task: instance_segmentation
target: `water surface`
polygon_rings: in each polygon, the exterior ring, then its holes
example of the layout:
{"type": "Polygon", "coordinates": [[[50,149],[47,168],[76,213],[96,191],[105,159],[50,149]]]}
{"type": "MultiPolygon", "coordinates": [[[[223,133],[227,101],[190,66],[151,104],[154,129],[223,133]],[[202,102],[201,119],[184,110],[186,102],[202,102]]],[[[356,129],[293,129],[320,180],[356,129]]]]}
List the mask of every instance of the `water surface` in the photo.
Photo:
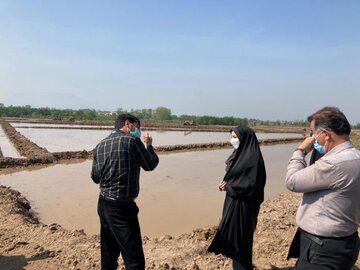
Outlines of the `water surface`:
{"type": "MultiPolygon", "coordinates": [[[[56,129],[17,128],[15,129],[41,147],[45,147],[49,152],[71,151],[92,150],[97,144],[101,140],[109,135],[111,131],[107,130],[78,130],[56,129]]],[[[153,138],[153,146],[159,146],[181,144],[205,143],[229,141],[230,137],[230,132],[191,132],[191,133],[180,131],[148,131],[153,138]]],[[[257,133],[258,139],[287,138],[292,137],[301,137],[301,135],[292,133],[257,133]]],[[[146,130],[141,132],[145,135],[146,130]]]]}
{"type": "Polygon", "coordinates": [[[112,129],[113,127],[113,125],[79,125],[73,124],[75,125],[69,124],[58,124],[40,123],[28,123],[22,122],[24,123],[16,122],[10,122],[10,123],[14,128],[31,127],[45,127],[58,128],[56,127],[63,128],[104,128],[108,128],[112,129]]]}
{"type": "MultiPolygon", "coordinates": [[[[218,190],[217,185],[224,175],[225,161],[232,149],[199,152],[192,152],[164,155],[160,155],[160,162],[157,168],[151,172],[141,171],[141,189],[140,194],[136,201],[140,209],[139,217],[143,234],[154,237],[167,234],[176,235],[188,232],[200,227],[217,225],[221,216],[222,206],[225,193],[218,190]]],[[[0,184],[8,186],[18,190],[30,200],[33,209],[39,214],[41,221],[47,224],[58,223],[69,229],[83,229],[90,234],[97,234],[99,230],[99,222],[96,210],[98,195],[98,185],[94,184],[90,178],[91,160],[74,164],[59,164],[38,169],[34,168],[0,176],[0,184]]],[[[261,146],[266,165],[267,173],[266,198],[270,198],[282,192],[287,192],[284,186],[284,180],[287,163],[297,144],[283,144],[285,145],[261,146]]]]}

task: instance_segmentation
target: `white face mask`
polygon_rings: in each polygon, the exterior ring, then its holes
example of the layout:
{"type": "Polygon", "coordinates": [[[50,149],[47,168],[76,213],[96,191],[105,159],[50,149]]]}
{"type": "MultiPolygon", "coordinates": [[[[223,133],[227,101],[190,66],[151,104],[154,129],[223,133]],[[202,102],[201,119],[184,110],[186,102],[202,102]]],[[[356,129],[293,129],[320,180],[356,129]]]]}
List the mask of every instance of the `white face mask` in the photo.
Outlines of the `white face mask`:
{"type": "Polygon", "coordinates": [[[237,149],[238,148],[240,144],[240,140],[238,138],[234,138],[232,137],[230,141],[234,148],[237,149]]]}

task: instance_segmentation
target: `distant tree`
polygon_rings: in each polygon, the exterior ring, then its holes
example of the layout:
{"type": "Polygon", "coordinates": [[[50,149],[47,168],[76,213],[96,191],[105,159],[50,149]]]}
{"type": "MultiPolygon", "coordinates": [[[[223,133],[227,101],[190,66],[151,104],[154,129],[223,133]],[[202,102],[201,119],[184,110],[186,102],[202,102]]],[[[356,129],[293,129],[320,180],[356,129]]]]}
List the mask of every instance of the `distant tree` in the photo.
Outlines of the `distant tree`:
{"type": "Polygon", "coordinates": [[[130,113],[136,117],[142,119],[143,117],[142,111],[139,109],[131,109],[130,113]]]}
{"type": "Polygon", "coordinates": [[[117,109],[117,115],[124,114],[122,113],[126,113],[128,112],[124,109],[120,107],[117,109]]]}
{"type": "Polygon", "coordinates": [[[38,111],[41,116],[45,117],[49,117],[51,116],[51,112],[50,108],[46,107],[42,107],[44,108],[39,108],[38,111]]]}
{"type": "Polygon", "coordinates": [[[3,103],[0,103],[0,117],[5,116],[6,110],[6,108],[3,103]]]}
{"type": "Polygon", "coordinates": [[[152,117],[152,109],[142,109],[141,112],[142,117],[140,118],[145,119],[151,119],[152,117]]]}
{"type": "Polygon", "coordinates": [[[156,107],[154,114],[154,118],[157,120],[171,120],[171,110],[167,108],[163,107],[158,107],[157,109],[156,107]]]}
{"type": "Polygon", "coordinates": [[[97,115],[95,110],[87,109],[81,109],[77,111],[75,115],[76,119],[87,120],[91,120],[96,119],[96,117],[97,115]]]}
{"type": "Polygon", "coordinates": [[[33,111],[31,115],[32,118],[40,118],[41,117],[39,113],[37,111],[33,111]]]}
{"type": "MultiPolygon", "coordinates": [[[[244,126],[251,125],[251,126],[266,125],[270,126],[277,125],[306,126],[308,125],[306,120],[284,121],[278,120],[274,121],[242,118],[230,116],[219,117],[204,115],[206,116],[186,115],[175,116],[171,114],[171,110],[165,107],[159,107],[155,109],[131,109],[131,113],[142,119],[153,120],[171,120],[181,122],[189,121],[201,125],[227,125],[231,126],[244,125],[244,126]]],[[[92,109],[82,109],[78,110],[66,109],[58,109],[45,107],[39,108],[33,108],[29,105],[23,106],[6,106],[2,103],[0,103],[0,117],[25,117],[61,119],[66,119],[74,121],[77,120],[101,120],[108,121],[116,118],[116,115],[110,114],[100,114],[96,111],[92,109]]],[[[116,114],[127,113],[127,110],[118,107],[116,114]]],[[[360,128],[360,123],[352,127],[354,128],[360,128]]]]}

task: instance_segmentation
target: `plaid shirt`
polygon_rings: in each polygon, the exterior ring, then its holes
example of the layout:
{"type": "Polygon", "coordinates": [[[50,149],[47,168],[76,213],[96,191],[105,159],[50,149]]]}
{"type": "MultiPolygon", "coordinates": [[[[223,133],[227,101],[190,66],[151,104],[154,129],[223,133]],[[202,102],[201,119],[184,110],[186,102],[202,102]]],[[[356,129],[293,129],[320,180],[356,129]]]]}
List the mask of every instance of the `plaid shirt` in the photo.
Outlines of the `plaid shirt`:
{"type": "Polygon", "coordinates": [[[159,159],[151,145],[146,148],[140,139],[120,131],[113,131],[108,137],[104,139],[97,145],[93,151],[93,162],[91,176],[92,179],[95,183],[100,184],[100,194],[106,198],[111,199],[133,199],[137,197],[139,193],[139,186],[140,166],[146,171],[151,171],[157,166],[159,159]]]}

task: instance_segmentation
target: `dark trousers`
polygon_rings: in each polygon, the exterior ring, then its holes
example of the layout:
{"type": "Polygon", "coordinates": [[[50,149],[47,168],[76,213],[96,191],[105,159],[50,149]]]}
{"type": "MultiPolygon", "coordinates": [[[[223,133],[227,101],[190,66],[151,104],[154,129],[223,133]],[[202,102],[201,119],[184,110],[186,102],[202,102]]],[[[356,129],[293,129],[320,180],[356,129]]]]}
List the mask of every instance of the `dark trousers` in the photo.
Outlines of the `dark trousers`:
{"type": "Polygon", "coordinates": [[[142,242],[140,228],[138,220],[138,212],[139,210],[135,202],[131,201],[117,200],[113,201],[105,199],[100,196],[98,203],[98,212],[100,219],[100,223],[101,227],[100,231],[101,245],[101,270],[116,270],[118,266],[117,260],[120,254],[122,255],[126,270],[145,270],[145,260],[142,246],[142,242]]]}
{"type": "Polygon", "coordinates": [[[357,232],[350,236],[338,238],[320,237],[309,234],[301,230],[300,243],[300,256],[296,266],[296,270],[351,270],[351,268],[355,263],[358,257],[359,251],[359,238],[357,232]]]}

